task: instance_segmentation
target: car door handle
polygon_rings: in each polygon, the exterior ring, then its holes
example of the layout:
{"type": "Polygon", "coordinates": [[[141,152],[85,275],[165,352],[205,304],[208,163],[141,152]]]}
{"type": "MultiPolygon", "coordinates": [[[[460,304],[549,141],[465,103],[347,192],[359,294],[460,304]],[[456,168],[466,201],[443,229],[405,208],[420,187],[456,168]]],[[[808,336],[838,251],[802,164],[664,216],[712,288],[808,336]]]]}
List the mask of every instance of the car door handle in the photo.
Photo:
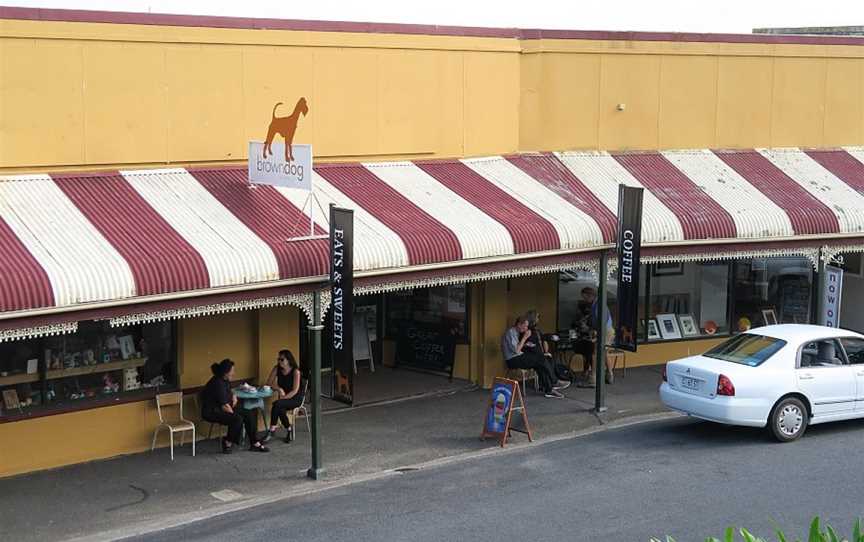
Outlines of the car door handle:
{"type": "Polygon", "coordinates": [[[799,375],[799,377],[800,380],[810,380],[814,379],[814,376],[810,374],[803,374],[799,375]]]}

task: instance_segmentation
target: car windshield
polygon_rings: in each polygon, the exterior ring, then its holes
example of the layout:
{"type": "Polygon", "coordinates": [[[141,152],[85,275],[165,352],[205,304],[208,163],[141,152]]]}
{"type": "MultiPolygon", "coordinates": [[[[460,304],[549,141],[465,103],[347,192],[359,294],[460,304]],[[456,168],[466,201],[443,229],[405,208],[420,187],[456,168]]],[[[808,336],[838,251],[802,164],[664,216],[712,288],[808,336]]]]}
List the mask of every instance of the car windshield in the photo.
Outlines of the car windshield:
{"type": "Polygon", "coordinates": [[[742,334],[728,340],[705,353],[706,357],[747,365],[753,367],[758,366],[787,344],[786,341],[761,335],[749,334],[742,334]]]}

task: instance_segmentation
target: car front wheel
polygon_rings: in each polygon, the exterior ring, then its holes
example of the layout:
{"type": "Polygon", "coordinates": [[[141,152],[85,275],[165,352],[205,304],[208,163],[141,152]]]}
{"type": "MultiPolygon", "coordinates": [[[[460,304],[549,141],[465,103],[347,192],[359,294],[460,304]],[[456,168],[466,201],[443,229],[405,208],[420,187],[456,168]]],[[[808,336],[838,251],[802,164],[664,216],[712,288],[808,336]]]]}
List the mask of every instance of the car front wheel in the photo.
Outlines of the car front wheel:
{"type": "Polygon", "coordinates": [[[808,424],[808,415],[806,407],[801,400],[793,397],[789,397],[779,402],[775,407],[771,414],[770,423],[771,432],[776,439],[781,442],[791,442],[801,437],[805,431],[808,424]]]}

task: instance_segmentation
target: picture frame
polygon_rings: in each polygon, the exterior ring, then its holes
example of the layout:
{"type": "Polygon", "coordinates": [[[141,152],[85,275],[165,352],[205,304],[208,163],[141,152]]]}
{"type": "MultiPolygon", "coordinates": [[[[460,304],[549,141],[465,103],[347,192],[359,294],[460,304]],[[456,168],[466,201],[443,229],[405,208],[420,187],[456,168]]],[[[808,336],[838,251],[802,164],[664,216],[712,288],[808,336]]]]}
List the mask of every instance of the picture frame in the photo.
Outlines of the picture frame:
{"type": "Polygon", "coordinates": [[[134,355],[135,351],[134,338],[130,335],[119,336],[118,341],[120,346],[121,356],[123,360],[128,360],[134,355]]]}
{"type": "Polygon", "coordinates": [[[659,331],[659,327],[656,319],[651,319],[647,320],[648,338],[650,340],[659,340],[662,338],[659,331]]]}
{"type": "Polygon", "coordinates": [[[763,320],[765,323],[765,325],[774,325],[778,324],[775,310],[772,308],[767,309],[762,309],[761,313],[762,313],[763,320]]]}
{"type": "Polygon", "coordinates": [[[17,392],[15,389],[7,389],[2,392],[3,400],[6,409],[9,410],[21,409],[21,406],[17,392]]]}
{"type": "Polygon", "coordinates": [[[652,266],[652,276],[656,277],[665,276],[683,275],[684,270],[683,267],[684,266],[683,262],[658,262],[652,266]]]}
{"type": "Polygon", "coordinates": [[[678,339],[682,338],[681,332],[676,314],[672,313],[665,314],[658,314],[657,317],[658,326],[660,330],[660,333],[663,339],[678,339]]]}
{"type": "Polygon", "coordinates": [[[689,314],[684,315],[678,315],[679,322],[682,335],[685,337],[699,336],[700,332],[699,328],[697,325],[693,316],[689,314]]]}

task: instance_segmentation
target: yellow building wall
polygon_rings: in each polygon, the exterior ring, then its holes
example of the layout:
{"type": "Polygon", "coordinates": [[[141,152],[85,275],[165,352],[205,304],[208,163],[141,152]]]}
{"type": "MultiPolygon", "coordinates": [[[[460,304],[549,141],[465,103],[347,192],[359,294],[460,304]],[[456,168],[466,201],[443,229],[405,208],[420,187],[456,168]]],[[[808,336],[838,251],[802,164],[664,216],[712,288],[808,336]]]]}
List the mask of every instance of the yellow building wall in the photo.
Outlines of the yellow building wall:
{"type": "Polygon", "coordinates": [[[262,385],[276,364],[276,360],[279,350],[286,349],[291,351],[299,362],[303,363],[299,355],[300,350],[299,343],[300,309],[293,306],[266,308],[257,311],[258,319],[257,332],[257,347],[258,383],[262,385]]]}
{"type": "Polygon", "coordinates": [[[579,149],[617,150],[693,148],[820,147],[864,144],[864,47],[703,43],[627,42],[579,40],[540,40],[523,42],[520,130],[521,151],[579,149]]]}
{"type": "Polygon", "coordinates": [[[1,424],[2,445],[0,449],[0,478],[27,472],[111,457],[121,454],[141,452],[149,449],[153,431],[158,421],[154,401],[146,401],[15,422],[1,424]]]}
{"type": "Polygon", "coordinates": [[[235,363],[235,380],[257,380],[259,372],[258,344],[257,331],[258,320],[257,311],[243,311],[188,319],[180,321],[180,333],[178,349],[181,366],[181,388],[203,386],[212,376],[210,365],[225,358],[231,358],[235,363]]]}
{"type": "Polygon", "coordinates": [[[295,141],[312,144],[318,160],[423,158],[504,154],[522,150],[699,148],[864,145],[864,47],[589,40],[549,40],[205,28],[0,20],[0,173],[43,170],[116,168],[244,162],[248,141],[264,139],[274,104],[282,102],[277,115],[289,115],[300,95],[307,98],[310,115],[300,120],[295,141]]]}

